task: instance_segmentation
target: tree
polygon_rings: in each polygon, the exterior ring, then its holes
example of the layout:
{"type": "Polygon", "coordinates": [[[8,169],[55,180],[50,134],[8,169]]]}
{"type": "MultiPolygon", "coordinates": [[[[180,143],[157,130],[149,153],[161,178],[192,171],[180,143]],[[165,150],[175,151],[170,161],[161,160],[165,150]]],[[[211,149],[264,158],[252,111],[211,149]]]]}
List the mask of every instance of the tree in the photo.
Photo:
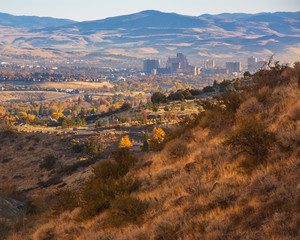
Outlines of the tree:
{"type": "Polygon", "coordinates": [[[250,72],[249,71],[245,71],[247,72],[244,72],[243,76],[244,74],[244,78],[247,78],[252,76],[250,72]]]}
{"type": "Polygon", "coordinates": [[[125,111],[131,109],[132,105],[128,102],[124,102],[120,108],[120,109],[125,111]]]}
{"type": "Polygon", "coordinates": [[[168,112],[169,110],[169,106],[166,104],[164,108],[164,111],[168,112]]]}
{"type": "Polygon", "coordinates": [[[181,105],[181,111],[184,111],[185,110],[185,106],[183,102],[181,105]]]}
{"type": "Polygon", "coordinates": [[[164,94],[160,92],[158,92],[154,93],[151,97],[151,102],[159,104],[160,103],[166,103],[167,99],[165,95],[164,94]]]}
{"type": "Polygon", "coordinates": [[[153,104],[152,110],[155,112],[157,112],[159,108],[158,109],[158,104],[153,104]]]}
{"type": "Polygon", "coordinates": [[[164,133],[163,129],[159,128],[155,128],[155,126],[152,132],[152,139],[157,141],[158,142],[162,142],[165,136],[165,131],[164,133]]]}
{"type": "Polygon", "coordinates": [[[149,146],[148,141],[150,137],[148,130],[147,129],[144,135],[144,142],[142,146],[142,151],[145,152],[149,150],[149,146]]]}
{"type": "Polygon", "coordinates": [[[98,121],[95,125],[95,128],[101,128],[103,124],[102,125],[102,121],[98,121]]]}
{"type": "Polygon", "coordinates": [[[119,144],[119,148],[131,148],[132,146],[132,144],[130,140],[128,135],[127,135],[123,137],[122,137],[120,142],[119,144]]]}

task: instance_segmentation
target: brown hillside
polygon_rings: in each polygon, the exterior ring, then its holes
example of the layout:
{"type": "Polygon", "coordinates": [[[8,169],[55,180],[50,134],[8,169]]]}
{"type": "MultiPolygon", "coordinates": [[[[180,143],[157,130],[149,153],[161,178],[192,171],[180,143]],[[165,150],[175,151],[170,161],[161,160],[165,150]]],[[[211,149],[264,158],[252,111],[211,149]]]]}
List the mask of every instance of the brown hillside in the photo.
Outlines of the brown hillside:
{"type": "Polygon", "coordinates": [[[115,158],[115,162],[102,164],[95,171],[95,177],[90,179],[79,192],[67,192],[68,196],[60,195],[59,202],[71,210],[55,215],[49,219],[38,222],[31,228],[12,235],[9,239],[32,239],[36,240],[61,239],[93,240],[100,239],[151,239],[158,240],[193,239],[299,239],[300,181],[300,90],[297,82],[300,71],[300,65],[296,64],[294,68],[276,65],[269,70],[260,71],[254,75],[252,85],[244,87],[237,92],[230,89],[213,104],[207,102],[203,104],[205,112],[190,118],[173,130],[165,139],[166,144],[161,151],[146,153],[140,156],[137,163],[129,156],[115,158]],[[130,175],[136,177],[139,182],[139,188],[132,189],[131,181],[125,179],[130,175]],[[129,172],[124,176],[118,166],[130,166],[129,172]]]}

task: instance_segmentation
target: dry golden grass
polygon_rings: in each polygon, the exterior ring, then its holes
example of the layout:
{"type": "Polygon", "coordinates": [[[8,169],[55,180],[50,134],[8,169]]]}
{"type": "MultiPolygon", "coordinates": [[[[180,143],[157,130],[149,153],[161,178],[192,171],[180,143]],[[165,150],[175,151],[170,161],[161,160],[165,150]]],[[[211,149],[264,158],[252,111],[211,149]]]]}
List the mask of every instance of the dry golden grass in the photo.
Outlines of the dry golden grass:
{"type": "Polygon", "coordinates": [[[47,189],[44,193],[48,191],[54,191],[58,184],[67,183],[75,187],[80,183],[79,179],[86,178],[91,172],[90,170],[85,172],[77,172],[69,176],[65,175],[61,180],[59,176],[44,169],[40,169],[39,166],[43,161],[44,157],[48,155],[53,155],[58,159],[56,164],[54,170],[60,169],[60,166],[71,165],[78,161],[78,154],[74,154],[74,151],[72,150],[71,139],[65,136],[64,138],[52,134],[34,133],[15,133],[7,136],[0,133],[0,177],[0,186],[2,187],[8,183],[10,187],[14,187],[18,191],[25,191],[29,198],[34,196],[32,195],[37,195],[37,191],[42,188],[47,189]],[[57,181],[57,183],[46,187],[39,184],[49,181],[51,179],[57,181]]]}
{"type": "Polygon", "coordinates": [[[69,96],[72,97],[70,94],[59,92],[55,92],[35,91],[11,91],[4,91],[0,92],[0,100],[1,102],[14,101],[38,101],[50,99],[54,98],[63,97],[69,96]]]}
{"type": "MultiPolygon", "coordinates": [[[[300,157],[300,124],[297,115],[300,90],[295,87],[295,83],[272,90],[265,105],[266,111],[261,119],[267,124],[269,131],[275,132],[276,140],[261,163],[256,166],[250,174],[246,173],[240,164],[248,157],[221,144],[227,137],[225,132],[210,134],[209,130],[198,127],[192,130],[192,136],[185,134],[169,142],[161,152],[146,153],[142,156],[137,168],[131,169],[131,174],[135,175],[141,182],[141,187],[134,195],[143,200],[147,200],[150,204],[148,211],[143,216],[144,221],[139,225],[132,224],[118,229],[105,227],[108,212],[104,212],[82,225],[80,231],[71,237],[79,240],[96,239],[149,239],[153,240],[200,239],[299,239],[300,177],[299,173],[300,157]],[[174,161],[169,151],[180,144],[184,143],[187,148],[186,154],[179,157],[174,161]]],[[[48,232],[64,236],[66,229],[73,228],[78,229],[78,225],[69,220],[65,220],[61,217],[50,221],[47,225],[39,225],[34,233],[40,236],[48,232]],[[61,226],[57,227],[57,221],[62,221],[61,226]]],[[[255,117],[261,116],[256,107],[251,111],[255,117]]],[[[253,105],[260,106],[255,100],[253,105]]],[[[248,107],[242,106],[241,109],[248,107]]],[[[41,240],[46,238],[37,238],[41,240]]]]}
{"type": "Polygon", "coordinates": [[[82,90],[89,89],[95,89],[102,88],[105,86],[109,87],[107,88],[111,88],[113,87],[110,83],[106,82],[87,82],[80,81],[76,82],[46,82],[39,84],[38,85],[42,88],[53,88],[72,89],[78,89],[82,90]]]}

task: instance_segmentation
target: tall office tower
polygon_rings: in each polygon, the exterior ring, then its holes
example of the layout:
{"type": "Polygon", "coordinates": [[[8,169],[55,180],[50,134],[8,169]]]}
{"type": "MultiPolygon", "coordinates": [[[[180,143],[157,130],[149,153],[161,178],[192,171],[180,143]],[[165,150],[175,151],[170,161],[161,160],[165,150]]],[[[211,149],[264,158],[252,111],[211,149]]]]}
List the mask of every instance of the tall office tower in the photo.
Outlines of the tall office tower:
{"type": "Polygon", "coordinates": [[[249,72],[253,72],[256,71],[257,63],[257,58],[254,57],[254,56],[250,56],[252,57],[248,58],[248,70],[249,72]]]}
{"type": "Polygon", "coordinates": [[[188,61],[185,55],[181,53],[177,53],[177,57],[178,61],[180,64],[180,68],[184,69],[188,67],[189,65],[188,61]]]}
{"type": "Polygon", "coordinates": [[[240,72],[241,70],[241,62],[226,62],[226,69],[231,73],[236,72],[240,72]]]}
{"type": "Polygon", "coordinates": [[[143,63],[144,71],[144,72],[148,73],[152,73],[150,72],[154,69],[158,69],[159,67],[159,60],[146,59],[145,61],[144,59],[144,65],[143,63]]]}
{"type": "Polygon", "coordinates": [[[214,60],[205,60],[204,63],[204,69],[210,69],[214,68],[215,64],[214,65],[214,60]]]}

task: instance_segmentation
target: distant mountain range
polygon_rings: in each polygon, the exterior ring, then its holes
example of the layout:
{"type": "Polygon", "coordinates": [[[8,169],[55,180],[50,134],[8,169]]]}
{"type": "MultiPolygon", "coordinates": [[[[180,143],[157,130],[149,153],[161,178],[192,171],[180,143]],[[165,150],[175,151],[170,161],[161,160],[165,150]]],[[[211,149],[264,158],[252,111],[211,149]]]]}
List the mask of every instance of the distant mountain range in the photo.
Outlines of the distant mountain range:
{"type": "Polygon", "coordinates": [[[0,13],[0,24],[1,26],[5,26],[21,28],[40,28],[57,26],[61,26],[69,24],[75,23],[76,21],[65,19],[60,19],[48,17],[25,16],[15,16],[10,14],[4,13],[0,13]]]}
{"type": "Polygon", "coordinates": [[[267,57],[274,53],[285,61],[291,61],[300,60],[300,12],[284,12],[251,14],[237,13],[232,14],[226,13],[215,15],[205,14],[198,17],[167,13],[151,10],[138,13],[92,21],[79,22],[63,19],[15,16],[7,14],[0,14],[0,43],[15,48],[46,48],[57,49],[61,51],[86,51],[85,59],[98,59],[105,58],[119,60],[125,57],[129,59],[142,59],[146,57],[164,57],[171,56],[178,52],[182,52],[195,62],[210,58],[226,60],[241,59],[253,55],[260,57],[267,57]]]}

